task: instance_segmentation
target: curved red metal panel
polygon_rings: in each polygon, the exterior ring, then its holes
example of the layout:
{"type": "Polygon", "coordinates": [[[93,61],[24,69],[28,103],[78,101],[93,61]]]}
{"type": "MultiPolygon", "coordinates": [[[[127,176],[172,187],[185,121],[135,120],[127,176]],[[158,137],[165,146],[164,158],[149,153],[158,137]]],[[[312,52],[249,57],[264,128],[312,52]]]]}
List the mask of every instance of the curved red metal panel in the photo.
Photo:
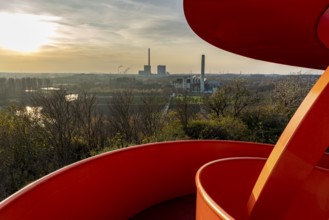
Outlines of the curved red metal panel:
{"type": "Polygon", "coordinates": [[[314,168],[309,177],[306,178],[301,187],[298,191],[290,204],[289,208],[285,214],[285,219],[308,219],[327,220],[329,215],[329,206],[328,202],[329,194],[329,186],[328,188],[329,180],[329,170],[322,169],[318,168],[314,168]]]}
{"type": "Polygon", "coordinates": [[[329,153],[324,153],[323,157],[321,159],[317,165],[319,168],[328,169],[329,169],[329,153]]]}
{"type": "Polygon", "coordinates": [[[0,203],[0,219],[12,220],[47,219],[126,219],[151,206],[170,199],[193,193],[195,192],[194,178],[197,171],[203,164],[216,159],[230,157],[244,156],[267,157],[272,149],[272,145],[251,143],[218,141],[183,141],[176,142],[152,144],[134,147],[103,154],[71,165],[53,173],[33,183],[6,200],[0,203]]]}
{"type": "Polygon", "coordinates": [[[219,48],[244,56],[256,59],[284,64],[313,68],[320,69],[325,69],[329,64],[329,50],[320,41],[316,33],[318,22],[322,15],[329,5],[329,0],[268,0],[264,1],[256,0],[242,0],[238,1],[218,0],[184,0],[184,8],[186,18],[193,31],[203,39],[213,45],[219,48]]]}
{"type": "Polygon", "coordinates": [[[207,164],[200,168],[196,176],[197,194],[197,208],[196,219],[199,220],[205,219],[209,220],[226,219],[241,219],[245,216],[246,206],[250,193],[266,161],[266,158],[228,158],[226,159],[217,160],[207,164]]]}
{"type": "Polygon", "coordinates": [[[327,9],[323,14],[319,20],[317,28],[317,34],[322,43],[329,49],[329,8],[327,8],[327,9]]]}
{"type": "MultiPolygon", "coordinates": [[[[329,205],[327,201],[329,197],[329,156],[323,154],[329,145],[329,104],[329,68],[311,91],[287,127],[264,166],[263,160],[240,158],[244,157],[267,157],[272,149],[270,145],[251,143],[220,141],[189,141],[162,143],[139,146],[100,155],[71,165],[53,173],[37,181],[0,203],[0,219],[12,220],[23,219],[128,219],[146,208],[170,199],[190,194],[195,192],[194,177],[198,169],[204,164],[217,159],[230,158],[208,164],[199,171],[197,177],[197,219],[213,219],[329,219],[329,205]]],[[[327,9],[329,0],[273,0],[263,1],[253,0],[243,1],[183,0],[186,17],[192,28],[199,36],[213,45],[244,56],[286,64],[317,68],[324,68],[329,64],[328,33],[326,27],[329,22],[327,9]],[[308,16],[300,16],[303,11],[308,16]]]]}
{"type": "Polygon", "coordinates": [[[323,183],[328,181],[329,173],[323,170],[323,172],[318,172],[316,166],[319,165],[326,166],[327,156],[324,152],[326,151],[329,145],[329,107],[328,103],[329,97],[329,68],[322,76],[309,93],[293,117],[278,141],[273,151],[267,161],[256,183],[249,200],[247,216],[251,219],[266,219],[271,211],[271,218],[276,219],[284,219],[288,214],[296,219],[303,219],[306,213],[314,219],[329,219],[329,206],[327,202],[329,195],[329,190],[328,185],[323,183]],[[296,200],[298,195],[312,200],[316,205],[310,206],[306,205],[305,199],[296,200]],[[290,208],[296,205],[300,207],[305,207],[302,212],[298,209],[290,208]]]}
{"type": "MultiPolygon", "coordinates": [[[[263,1],[253,0],[243,1],[184,0],[185,15],[192,29],[202,38],[215,46],[234,53],[253,58],[285,64],[324,69],[329,65],[329,0],[275,0],[263,1]]],[[[222,209],[240,219],[329,219],[329,206],[327,200],[329,196],[329,189],[327,185],[329,179],[328,164],[328,155],[324,153],[329,145],[329,104],[329,68],[312,89],[288,125],[266,163],[252,190],[248,202],[245,206],[245,214],[234,215],[235,209],[230,206],[221,205],[218,210],[222,209]]],[[[222,195],[216,204],[224,203],[231,198],[227,195],[222,195]]],[[[235,208],[244,208],[243,202],[235,208]]],[[[227,189],[231,190],[231,186],[227,184],[227,189]]],[[[217,192],[214,187],[210,192],[217,192]]],[[[219,175],[226,172],[222,170],[219,175]]]]}

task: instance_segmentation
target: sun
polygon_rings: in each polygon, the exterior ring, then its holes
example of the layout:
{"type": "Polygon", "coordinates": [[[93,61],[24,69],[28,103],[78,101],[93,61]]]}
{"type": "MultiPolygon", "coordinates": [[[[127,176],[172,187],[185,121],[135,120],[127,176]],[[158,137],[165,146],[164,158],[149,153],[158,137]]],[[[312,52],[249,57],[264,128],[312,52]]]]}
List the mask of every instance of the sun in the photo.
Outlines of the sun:
{"type": "Polygon", "coordinates": [[[0,13],[0,48],[13,51],[24,53],[30,53],[37,52],[43,46],[51,44],[54,37],[56,37],[57,31],[57,26],[55,22],[53,22],[59,19],[57,17],[34,15],[29,14],[13,13],[0,13]]]}

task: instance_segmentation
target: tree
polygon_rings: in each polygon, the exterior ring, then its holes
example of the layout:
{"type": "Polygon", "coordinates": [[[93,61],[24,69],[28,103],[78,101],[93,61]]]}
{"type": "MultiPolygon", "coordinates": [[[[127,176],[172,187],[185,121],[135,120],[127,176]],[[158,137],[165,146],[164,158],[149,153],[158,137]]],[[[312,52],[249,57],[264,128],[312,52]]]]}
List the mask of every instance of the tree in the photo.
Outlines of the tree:
{"type": "Polygon", "coordinates": [[[12,107],[5,111],[0,111],[0,179],[0,198],[6,197],[28,183],[48,173],[65,165],[90,156],[92,150],[99,150],[105,146],[106,137],[104,128],[104,118],[94,110],[95,96],[84,93],[72,95],[63,90],[49,92],[36,95],[33,100],[36,107],[23,108],[17,107],[12,107]]]}
{"type": "Polygon", "coordinates": [[[97,148],[101,142],[102,118],[99,116],[94,115],[95,96],[89,96],[85,93],[77,94],[68,94],[66,90],[62,89],[61,90],[38,94],[33,100],[34,106],[41,106],[42,110],[40,111],[42,123],[44,128],[44,132],[40,134],[47,140],[49,145],[53,147],[54,151],[54,163],[58,168],[81,159],[88,157],[91,148],[97,148]]]}
{"type": "Polygon", "coordinates": [[[77,100],[75,100],[73,107],[77,117],[80,130],[79,136],[82,143],[89,151],[95,149],[100,149],[105,147],[106,140],[105,127],[105,119],[104,115],[97,111],[96,110],[95,105],[96,99],[96,95],[89,95],[85,92],[81,92],[78,96],[77,100]]]}
{"type": "Polygon", "coordinates": [[[153,91],[154,92],[144,92],[141,94],[141,98],[139,107],[139,125],[138,127],[146,140],[149,141],[156,137],[163,125],[162,110],[164,106],[164,104],[160,97],[156,95],[157,94],[153,91]]]}
{"type": "Polygon", "coordinates": [[[226,115],[228,110],[231,103],[231,98],[232,88],[229,86],[226,85],[218,89],[209,97],[205,96],[205,97],[204,101],[209,110],[214,113],[217,117],[224,116],[226,115]]]}
{"type": "Polygon", "coordinates": [[[110,112],[109,119],[110,126],[112,127],[112,136],[120,137],[121,141],[121,147],[125,147],[132,143],[139,143],[139,139],[137,130],[138,118],[137,112],[134,108],[134,98],[132,94],[132,91],[128,90],[121,90],[115,92],[112,97],[109,107],[110,112]]]}
{"type": "Polygon", "coordinates": [[[43,138],[39,136],[39,132],[42,128],[37,119],[32,117],[23,108],[11,107],[9,109],[0,112],[0,179],[1,177],[0,186],[0,200],[15,192],[20,188],[32,181],[44,175],[52,170],[51,166],[48,162],[51,150],[48,146],[43,138]]]}
{"type": "Polygon", "coordinates": [[[274,106],[269,104],[270,105],[263,105],[253,109],[247,111],[243,114],[241,118],[243,122],[247,125],[249,133],[248,137],[248,141],[267,143],[271,143],[272,144],[276,143],[286,125],[287,125],[289,119],[277,111],[277,110],[274,106]]]}
{"type": "Polygon", "coordinates": [[[301,103],[312,86],[313,82],[303,79],[303,75],[291,75],[278,80],[274,83],[275,87],[272,97],[273,104],[275,105],[277,110],[289,118],[291,117],[301,103]]]}
{"type": "Polygon", "coordinates": [[[247,89],[245,81],[238,80],[234,82],[232,92],[232,98],[233,116],[235,117],[240,116],[242,111],[246,109],[246,107],[256,103],[259,99],[257,95],[254,95],[247,89]]]}
{"type": "Polygon", "coordinates": [[[191,119],[192,119],[195,112],[195,110],[191,104],[193,103],[193,101],[192,97],[188,96],[187,92],[184,92],[183,94],[177,97],[176,97],[174,102],[176,106],[176,110],[178,118],[181,123],[183,130],[186,131],[186,130],[191,119]]]}
{"type": "Polygon", "coordinates": [[[235,117],[239,117],[244,110],[249,106],[255,104],[259,99],[256,95],[251,93],[248,89],[245,82],[241,80],[236,80],[230,85],[225,85],[220,88],[214,93],[209,97],[204,97],[204,102],[209,111],[214,114],[217,118],[222,117],[231,116],[235,117]]]}

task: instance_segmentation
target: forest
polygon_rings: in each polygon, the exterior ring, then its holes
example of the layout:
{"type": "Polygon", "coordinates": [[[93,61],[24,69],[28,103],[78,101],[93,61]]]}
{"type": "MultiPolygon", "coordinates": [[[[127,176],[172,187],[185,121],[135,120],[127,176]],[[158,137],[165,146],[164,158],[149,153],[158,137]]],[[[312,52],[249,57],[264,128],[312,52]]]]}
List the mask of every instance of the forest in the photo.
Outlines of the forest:
{"type": "MultiPolygon", "coordinates": [[[[31,182],[55,170],[72,163],[104,152],[146,143],[176,140],[199,139],[232,140],[268,143],[275,143],[292,116],[318,77],[301,75],[288,75],[290,76],[261,77],[257,80],[253,77],[246,77],[236,76],[221,79],[221,84],[213,93],[201,94],[171,88],[168,84],[164,86],[151,86],[150,82],[132,80],[137,87],[133,87],[122,78],[109,80],[107,85],[89,83],[82,86],[75,85],[74,89],[61,86],[55,90],[44,90],[36,92],[23,99],[30,99],[23,103],[13,103],[3,106],[0,112],[0,201],[31,182]],[[100,92],[106,88],[106,95],[100,92]],[[119,83],[121,87],[114,87],[119,83]]],[[[52,85],[50,80],[27,79],[21,80],[0,79],[0,96],[7,90],[11,89],[17,94],[23,94],[21,90],[35,90],[39,88],[52,85]],[[16,81],[18,86],[13,87],[16,81]]]]}

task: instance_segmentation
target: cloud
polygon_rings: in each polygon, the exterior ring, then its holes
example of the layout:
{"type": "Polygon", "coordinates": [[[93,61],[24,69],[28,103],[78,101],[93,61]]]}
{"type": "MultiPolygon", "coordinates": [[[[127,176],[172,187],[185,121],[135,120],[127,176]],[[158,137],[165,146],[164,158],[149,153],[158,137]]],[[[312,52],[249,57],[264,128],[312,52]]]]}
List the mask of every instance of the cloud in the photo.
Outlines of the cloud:
{"type": "Polygon", "coordinates": [[[26,13],[51,15],[55,15],[62,18],[58,23],[58,28],[62,38],[58,39],[66,47],[75,45],[77,46],[84,45],[95,46],[114,45],[121,46],[128,43],[135,47],[144,47],[151,44],[175,43],[176,40],[181,41],[189,36],[190,32],[186,23],[182,18],[182,9],[181,2],[176,0],[158,1],[155,5],[153,0],[95,0],[91,1],[83,0],[36,0],[26,3],[26,1],[13,0],[8,3],[1,3],[4,10],[18,11],[22,10],[26,13]]]}
{"type": "Polygon", "coordinates": [[[169,44],[182,41],[192,35],[182,15],[182,2],[175,0],[157,1],[155,5],[154,0],[95,0],[91,1],[83,0],[36,0],[27,3],[22,0],[13,0],[6,3],[1,3],[3,10],[19,11],[24,10],[24,13],[41,14],[57,16],[62,18],[58,24],[62,39],[58,39],[66,46],[81,45],[99,46],[104,45],[116,45],[121,46],[126,43],[133,44],[134,47],[143,47],[154,44],[169,44]]]}
{"type": "Polygon", "coordinates": [[[38,59],[29,60],[20,58],[15,60],[14,56],[7,57],[6,60],[10,58],[12,62],[8,62],[8,70],[10,63],[15,63],[12,68],[16,66],[25,67],[37,71],[38,65],[45,72],[49,67],[49,71],[66,72],[64,70],[82,72],[95,70],[108,72],[117,70],[117,66],[121,65],[132,66],[131,71],[137,72],[145,62],[145,50],[149,47],[158,49],[151,61],[155,64],[167,64],[170,72],[195,72],[200,70],[199,62],[200,56],[204,52],[207,56],[207,67],[213,72],[246,70],[260,72],[265,71],[274,72],[276,67],[287,72],[289,68],[267,64],[262,62],[240,57],[215,48],[197,37],[190,29],[185,19],[181,0],[32,0],[11,0],[0,2],[0,11],[29,13],[37,15],[52,16],[60,18],[56,21],[58,34],[53,45],[43,48],[43,53],[38,55],[38,59]]]}

